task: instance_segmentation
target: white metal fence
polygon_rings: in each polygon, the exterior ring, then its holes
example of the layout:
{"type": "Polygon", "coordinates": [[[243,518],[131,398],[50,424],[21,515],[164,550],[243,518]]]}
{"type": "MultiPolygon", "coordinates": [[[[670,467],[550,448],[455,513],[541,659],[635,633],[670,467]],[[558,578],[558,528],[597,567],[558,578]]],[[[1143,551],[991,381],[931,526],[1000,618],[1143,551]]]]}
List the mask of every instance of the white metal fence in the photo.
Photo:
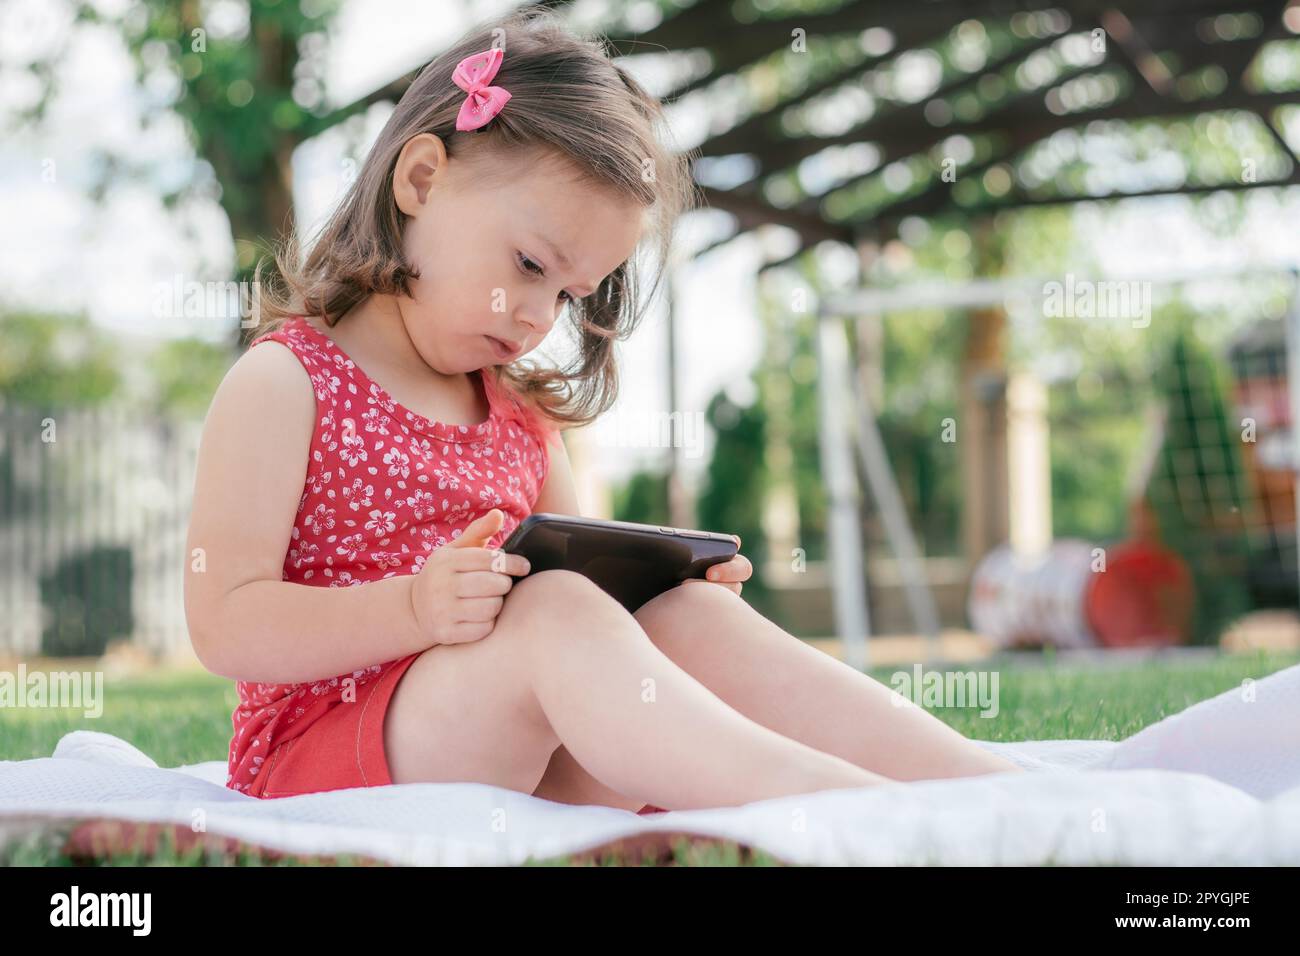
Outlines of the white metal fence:
{"type": "Polygon", "coordinates": [[[20,655],[97,653],[105,643],[128,638],[143,648],[166,654],[188,643],[183,606],[185,544],[201,422],[149,415],[117,406],[60,409],[0,403],[0,651],[20,655]]]}

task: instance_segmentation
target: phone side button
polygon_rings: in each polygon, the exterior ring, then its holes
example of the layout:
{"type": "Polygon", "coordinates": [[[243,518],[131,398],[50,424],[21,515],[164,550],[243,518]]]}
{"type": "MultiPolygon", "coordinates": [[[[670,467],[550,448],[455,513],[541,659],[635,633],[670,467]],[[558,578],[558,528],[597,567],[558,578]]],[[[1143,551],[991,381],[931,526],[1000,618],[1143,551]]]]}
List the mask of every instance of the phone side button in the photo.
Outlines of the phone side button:
{"type": "Polygon", "coordinates": [[[660,533],[672,535],[676,533],[676,529],[673,528],[660,526],[658,529],[660,533]]]}

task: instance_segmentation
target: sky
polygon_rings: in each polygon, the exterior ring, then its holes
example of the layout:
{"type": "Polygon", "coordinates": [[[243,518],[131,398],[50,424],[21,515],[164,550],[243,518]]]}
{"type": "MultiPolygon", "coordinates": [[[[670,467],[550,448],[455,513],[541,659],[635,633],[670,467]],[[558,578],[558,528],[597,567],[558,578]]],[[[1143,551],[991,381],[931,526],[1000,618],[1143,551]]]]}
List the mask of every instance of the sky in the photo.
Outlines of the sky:
{"type": "MultiPolygon", "coordinates": [[[[110,29],[76,30],[59,79],[62,90],[40,131],[0,142],[0,300],[8,307],[27,304],[49,309],[86,310],[94,321],[124,337],[192,335],[223,339],[226,326],[156,315],[157,292],[176,278],[222,278],[232,265],[228,223],[214,200],[172,216],[160,205],[157,184],[189,175],[192,154],[179,121],[151,107],[169,94],[168,89],[138,89],[128,54],[110,29]],[[147,167],[148,180],[117,186],[99,206],[85,197],[96,149],[108,150],[147,167]],[[159,119],[146,131],[139,122],[147,114],[159,119]]],[[[755,269],[792,237],[777,227],[743,237],[673,270],[678,319],[681,412],[700,417],[710,397],[722,386],[742,405],[753,399],[748,377],[760,355],[755,269]]],[[[1300,232],[1290,219],[1260,203],[1261,219],[1246,241],[1227,245],[1189,219],[1180,203],[1158,203],[1080,219],[1102,272],[1219,270],[1270,263],[1300,265],[1300,232]]],[[[331,34],[327,98],[344,104],[419,65],[475,20],[515,5],[511,0],[489,0],[475,5],[472,19],[454,0],[347,0],[331,34]]],[[[8,0],[0,11],[0,111],[21,103],[34,94],[19,65],[69,37],[66,7],[60,0],[8,0]]],[[[620,348],[624,383],[619,403],[607,417],[625,422],[654,421],[667,406],[665,300],[662,294],[638,334],[620,348]]],[[[297,215],[310,232],[341,194],[342,138],[328,134],[300,148],[293,158],[297,215]]],[[[620,477],[666,451],[624,449],[597,425],[598,442],[605,442],[595,466],[607,477],[620,477]]],[[[725,213],[707,211],[688,215],[680,228],[683,248],[698,247],[730,231],[725,213]]],[[[689,103],[670,116],[680,145],[690,148],[719,118],[689,103]]],[[[688,481],[696,481],[708,454],[708,438],[685,457],[688,481]]],[[[652,90],[666,82],[663,64],[652,61],[635,67],[652,90]]],[[[367,136],[375,136],[387,114],[378,106],[369,114],[367,136]]],[[[236,0],[209,3],[218,17],[238,14],[236,0]]],[[[573,6],[580,16],[600,9],[603,0],[581,0],[573,6]]],[[[125,0],[101,0],[101,7],[110,12],[125,0]]]]}

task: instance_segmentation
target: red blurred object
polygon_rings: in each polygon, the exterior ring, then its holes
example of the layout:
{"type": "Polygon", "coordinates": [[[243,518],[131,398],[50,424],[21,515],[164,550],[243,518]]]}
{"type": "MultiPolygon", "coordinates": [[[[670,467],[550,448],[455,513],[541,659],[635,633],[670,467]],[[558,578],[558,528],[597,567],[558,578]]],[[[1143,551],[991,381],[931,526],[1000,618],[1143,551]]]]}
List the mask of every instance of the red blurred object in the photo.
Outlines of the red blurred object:
{"type": "Polygon", "coordinates": [[[1186,643],[1190,630],[1194,592],[1190,569],[1177,555],[1152,540],[1128,540],[1106,549],[1106,572],[1093,574],[1084,599],[1086,619],[1099,644],[1110,647],[1167,646],[1186,643]]]}

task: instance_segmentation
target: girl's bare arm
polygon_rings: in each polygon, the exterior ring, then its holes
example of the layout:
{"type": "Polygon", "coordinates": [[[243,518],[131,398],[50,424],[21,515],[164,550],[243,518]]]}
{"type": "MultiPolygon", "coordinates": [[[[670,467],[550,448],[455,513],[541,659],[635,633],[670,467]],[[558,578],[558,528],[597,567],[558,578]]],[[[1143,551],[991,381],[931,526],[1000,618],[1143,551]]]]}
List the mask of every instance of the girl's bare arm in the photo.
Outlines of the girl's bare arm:
{"type": "Polygon", "coordinates": [[[560,435],[556,435],[553,441],[549,442],[546,447],[550,463],[545,483],[541,490],[532,510],[539,513],[551,513],[581,516],[581,510],[571,465],[567,450],[560,435]]]}
{"type": "Polygon", "coordinates": [[[411,603],[412,575],[404,574],[354,587],[311,586],[282,581],[282,571],[303,490],[316,413],[315,387],[297,358],[279,343],[269,342],[247,351],[232,367],[217,390],[205,422],[199,453],[187,549],[185,608],[191,641],[199,660],[210,671],[232,679],[269,683],[293,683],[327,678],[421,651],[430,645],[417,626],[411,603]]]}

